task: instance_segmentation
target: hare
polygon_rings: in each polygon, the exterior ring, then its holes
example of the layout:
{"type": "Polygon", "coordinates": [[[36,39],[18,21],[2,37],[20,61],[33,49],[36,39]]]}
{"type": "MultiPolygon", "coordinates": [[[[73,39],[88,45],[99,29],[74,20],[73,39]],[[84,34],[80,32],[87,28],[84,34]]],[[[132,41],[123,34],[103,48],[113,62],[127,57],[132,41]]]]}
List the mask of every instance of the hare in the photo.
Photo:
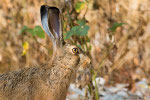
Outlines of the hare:
{"type": "Polygon", "coordinates": [[[61,25],[60,13],[59,9],[55,7],[51,7],[44,5],[42,5],[40,10],[41,18],[42,25],[44,30],[48,35],[51,39],[53,43],[53,55],[51,59],[45,66],[41,67],[36,67],[26,68],[15,71],[10,72],[8,73],[0,74],[0,100],[65,100],[70,83],[78,70],[87,68],[90,64],[90,58],[79,48],[77,46],[66,43],[63,39],[63,37],[61,25]]]}

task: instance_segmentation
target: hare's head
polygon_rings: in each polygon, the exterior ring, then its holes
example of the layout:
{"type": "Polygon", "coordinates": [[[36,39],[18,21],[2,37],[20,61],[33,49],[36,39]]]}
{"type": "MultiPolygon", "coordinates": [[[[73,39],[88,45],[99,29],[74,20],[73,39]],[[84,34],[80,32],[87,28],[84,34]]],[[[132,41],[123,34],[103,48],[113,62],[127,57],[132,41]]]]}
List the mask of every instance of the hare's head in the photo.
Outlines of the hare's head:
{"type": "Polygon", "coordinates": [[[48,35],[51,39],[53,43],[53,61],[57,64],[61,65],[62,67],[71,68],[73,69],[77,67],[78,66],[80,66],[80,69],[83,69],[90,64],[90,60],[91,61],[89,57],[87,57],[81,49],[74,45],[68,44],[64,42],[62,31],[61,24],[60,12],[58,8],[54,7],[50,7],[48,6],[45,5],[41,6],[41,11],[40,9],[41,15],[41,20],[43,27],[43,28],[48,35]]]}

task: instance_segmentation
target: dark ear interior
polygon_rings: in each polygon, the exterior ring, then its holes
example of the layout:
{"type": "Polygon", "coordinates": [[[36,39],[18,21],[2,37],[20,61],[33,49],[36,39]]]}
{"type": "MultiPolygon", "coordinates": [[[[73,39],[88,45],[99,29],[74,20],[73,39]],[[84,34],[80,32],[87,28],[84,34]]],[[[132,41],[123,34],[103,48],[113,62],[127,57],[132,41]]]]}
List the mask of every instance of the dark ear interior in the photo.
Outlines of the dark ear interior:
{"type": "Polygon", "coordinates": [[[48,17],[48,21],[49,27],[53,35],[57,38],[59,38],[61,33],[59,32],[61,32],[60,28],[61,28],[60,24],[61,24],[60,20],[59,16],[60,18],[60,13],[59,9],[55,7],[51,7],[50,9],[49,7],[48,14],[49,12],[48,17]]]}
{"type": "Polygon", "coordinates": [[[40,11],[41,15],[41,19],[42,25],[45,31],[49,36],[52,40],[53,41],[53,45],[54,44],[57,46],[61,46],[64,42],[62,32],[61,24],[60,13],[59,9],[55,7],[51,7],[44,5],[40,7],[42,8],[41,9],[40,11]]]}
{"type": "Polygon", "coordinates": [[[54,39],[54,37],[50,31],[48,23],[48,7],[44,5],[42,6],[41,7],[40,12],[41,16],[41,20],[42,24],[44,30],[53,41],[54,39]]]}

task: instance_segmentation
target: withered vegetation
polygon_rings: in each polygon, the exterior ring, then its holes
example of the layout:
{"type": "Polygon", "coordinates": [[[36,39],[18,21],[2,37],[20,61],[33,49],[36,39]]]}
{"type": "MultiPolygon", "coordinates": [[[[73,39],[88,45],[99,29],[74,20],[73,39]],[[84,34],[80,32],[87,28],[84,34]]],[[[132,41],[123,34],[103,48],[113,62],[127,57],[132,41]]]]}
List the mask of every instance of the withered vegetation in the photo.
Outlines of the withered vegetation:
{"type": "MultiPolygon", "coordinates": [[[[84,16],[87,21],[90,28],[88,35],[90,39],[90,43],[92,46],[90,53],[92,60],[94,68],[95,69],[99,70],[99,75],[105,78],[108,84],[123,83],[130,83],[130,89],[134,89],[134,82],[143,79],[141,78],[146,78],[150,81],[150,18],[150,1],[148,0],[88,0],[89,3],[88,8],[83,9],[79,14],[77,19],[80,19],[84,16]],[[111,40],[110,37],[111,32],[107,29],[112,26],[114,22],[120,22],[127,23],[117,29],[111,40]],[[110,45],[113,41],[114,43],[112,47],[110,45]]],[[[0,72],[6,72],[17,69],[31,66],[40,65],[47,61],[47,55],[51,56],[52,48],[52,44],[50,44],[48,37],[44,39],[38,38],[36,42],[30,34],[25,33],[21,35],[19,33],[23,26],[33,27],[36,25],[41,25],[40,18],[40,14],[39,10],[41,5],[44,4],[60,7],[58,8],[63,9],[65,6],[64,0],[5,0],[1,0],[0,7],[0,72]],[[26,55],[22,57],[22,52],[23,48],[22,45],[26,40],[30,43],[29,49],[26,55]],[[47,53],[47,48],[50,50],[47,53]]],[[[72,0],[72,3],[79,1],[80,0],[72,0]]],[[[65,10],[63,13],[65,14],[65,10]]]]}

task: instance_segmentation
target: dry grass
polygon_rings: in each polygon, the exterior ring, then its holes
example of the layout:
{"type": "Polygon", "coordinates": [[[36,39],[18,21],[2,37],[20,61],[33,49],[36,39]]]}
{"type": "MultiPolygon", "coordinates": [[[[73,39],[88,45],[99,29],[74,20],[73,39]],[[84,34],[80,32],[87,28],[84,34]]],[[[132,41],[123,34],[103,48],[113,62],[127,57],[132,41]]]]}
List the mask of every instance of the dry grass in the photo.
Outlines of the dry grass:
{"type": "MultiPolygon", "coordinates": [[[[149,76],[150,74],[150,6],[150,1],[148,0],[89,0],[89,4],[87,12],[86,11],[85,17],[88,22],[90,29],[88,36],[90,37],[91,41],[92,48],[91,53],[92,58],[95,69],[100,69],[100,75],[106,78],[107,82],[112,84],[120,82],[126,82],[130,83],[130,87],[132,90],[134,82],[143,78],[146,78],[150,80],[149,76]],[[114,40],[113,41],[114,45],[110,50],[109,47],[112,42],[109,37],[111,32],[107,29],[115,22],[121,22],[128,23],[121,27],[117,29],[117,30],[113,36],[114,40]]],[[[29,34],[18,35],[20,30],[24,25],[31,27],[33,27],[36,25],[40,25],[40,15],[39,13],[40,5],[45,4],[50,5],[54,5],[62,9],[65,5],[63,1],[59,2],[56,0],[51,1],[45,0],[46,1],[41,0],[35,1],[37,0],[1,0],[0,7],[0,22],[1,20],[0,27],[0,72],[5,72],[16,69],[24,67],[39,65],[47,61],[47,57],[48,53],[46,49],[42,46],[33,40],[32,36],[29,34]],[[22,43],[28,40],[30,44],[30,48],[26,56],[21,56],[22,50],[22,43]]],[[[44,39],[39,39],[38,37],[38,42],[45,46],[49,46],[48,48],[52,51],[51,44],[48,38],[44,39]]],[[[78,19],[82,18],[84,11],[79,14],[78,19]]],[[[75,2],[79,0],[74,0],[75,2]]]]}

